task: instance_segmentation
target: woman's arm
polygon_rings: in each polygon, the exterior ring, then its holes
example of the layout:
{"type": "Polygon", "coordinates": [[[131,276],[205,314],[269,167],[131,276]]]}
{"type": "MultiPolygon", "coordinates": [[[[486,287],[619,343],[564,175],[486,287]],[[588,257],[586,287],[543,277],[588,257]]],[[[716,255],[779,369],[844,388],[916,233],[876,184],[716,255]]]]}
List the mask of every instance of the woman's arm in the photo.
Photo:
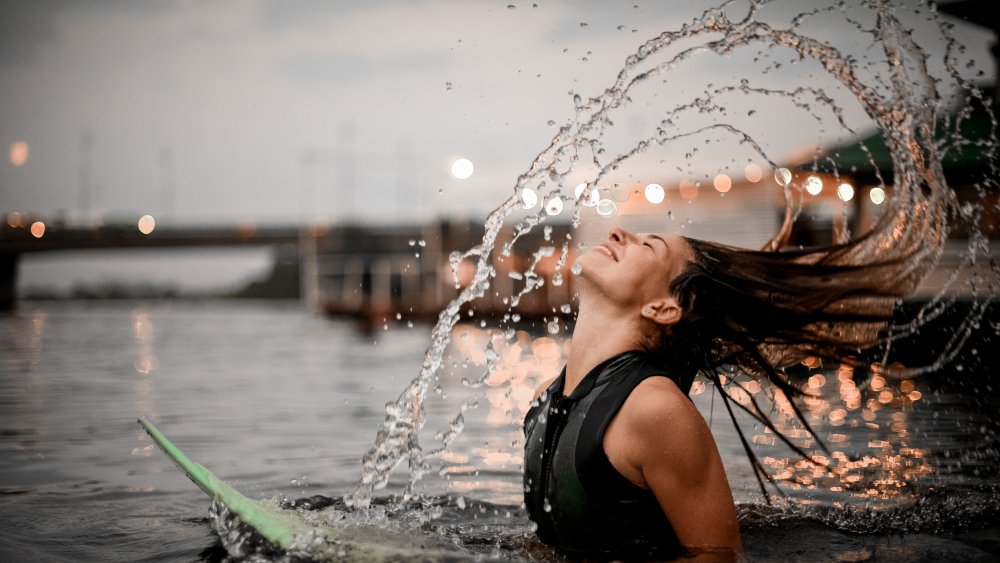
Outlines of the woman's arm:
{"type": "Polygon", "coordinates": [[[605,438],[606,450],[616,468],[638,485],[653,492],[683,546],[693,551],[733,556],[742,549],[732,494],[715,442],[704,419],[688,398],[666,377],[654,377],[645,380],[633,391],[613,421],[605,438]],[[618,448],[608,443],[609,438],[618,441],[618,448]]]}

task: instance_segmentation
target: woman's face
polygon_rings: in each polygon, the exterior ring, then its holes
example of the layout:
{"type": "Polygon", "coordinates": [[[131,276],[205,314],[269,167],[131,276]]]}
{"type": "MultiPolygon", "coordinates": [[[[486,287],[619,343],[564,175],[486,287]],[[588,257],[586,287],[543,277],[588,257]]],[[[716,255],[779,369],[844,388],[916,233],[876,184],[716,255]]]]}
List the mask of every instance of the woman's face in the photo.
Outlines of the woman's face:
{"type": "Polygon", "coordinates": [[[690,247],[680,236],[661,234],[633,234],[621,229],[614,229],[609,232],[607,240],[581,256],[577,261],[582,270],[579,275],[582,300],[594,295],[607,299],[613,304],[624,308],[641,307],[654,299],[667,297],[670,283],[684,268],[693,255],[690,247]]]}

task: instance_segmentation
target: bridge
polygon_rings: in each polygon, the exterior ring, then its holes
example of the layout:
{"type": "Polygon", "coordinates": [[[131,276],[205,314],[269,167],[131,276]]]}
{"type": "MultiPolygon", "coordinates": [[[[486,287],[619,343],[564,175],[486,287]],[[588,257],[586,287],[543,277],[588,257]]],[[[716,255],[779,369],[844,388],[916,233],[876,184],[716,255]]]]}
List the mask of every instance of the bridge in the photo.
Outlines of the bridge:
{"type": "Polygon", "coordinates": [[[23,226],[6,224],[0,231],[0,310],[12,310],[16,301],[17,272],[20,255],[29,253],[97,249],[190,247],[265,246],[289,244],[299,244],[303,237],[310,237],[318,234],[312,229],[296,225],[281,225],[259,226],[251,224],[200,226],[169,226],[157,227],[147,234],[140,231],[137,225],[62,226],[57,223],[34,229],[28,225],[23,226]]]}
{"type": "MultiPolygon", "coordinates": [[[[409,319],[433,319],[458,292],[447,260],[452,251],[469,249],[482,240],[483,225],[473,221],[440,220],[424,224],[306,226],[298,225],[270,226],[234,225],[157,227],[144,234],[137,224],[82,227],[55,224],[32,230],[30,221],[10,222],[0,230],[0,310],[10,310],[16,305],[17,267],[20,255],[33,252],[84,251],[91,249],[116,249],[211,246],[258,246],[295,244],[299,258],[302,298],[310,308],[334,316],[348,316],[360,320],[365,327],[375,326],[404,314],[409,319]]],[[[556,273],[557,254],[540,259],[530,253],[551,235],[554,246],[569,238],[570,224],[551,224],[548,229],[520,236],[528,250],[517,247],[508,258],[496,258],[497,279],[492,283],[497,290],[475,301],[476,317],[499,316],[515,311],[520,318],[555,318],[560,308],[571,301],[573,285],[567,260],[556,273]],[[520,299],[516,310],[502,295],[513,295],[519,274],[533,262],[536,276],[545,279],[538,289],[520,299]]],[[[498,238],[498,247],[514,241],[513,227],[506,227],[498,238]]],[[[462,284],[467,283],[469,263],[462,266],[462,284]]]]}

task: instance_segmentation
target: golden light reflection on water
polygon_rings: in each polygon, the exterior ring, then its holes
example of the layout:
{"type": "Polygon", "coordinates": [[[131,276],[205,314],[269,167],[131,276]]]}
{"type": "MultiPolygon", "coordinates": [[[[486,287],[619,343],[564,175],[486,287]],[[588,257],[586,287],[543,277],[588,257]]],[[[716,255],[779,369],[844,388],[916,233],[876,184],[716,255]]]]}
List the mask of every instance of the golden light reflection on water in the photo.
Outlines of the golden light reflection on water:
{"type": "Polygon", "coordinates": [[[47,316],[47,313],[43,311],[34,311],[31,317],[31,326],[29,342],[29,348],[32,353],[41,353],[43,350],[47,316]]]}
{"type": "MultiPolygon", "coordinates": [[[[737,372],[719,377],[732,399],[752,411],[755,404],[773,420],[776,429],[793,444],[810,454],[810,462],[791,452],[773,430],[766,428],[747,436],[773,477],[791,490],[828,491],[859,499],[892,499],[906,494],[913,482],[934,472],[924,449],[912,446],[909,410],[922,396],[918,383],[908,380],[895,382],[879,375],[857,379],[853,365],[825,366],[818,358],[806,358],[802,363],[809,371],[802,387],[808,396],[796,399],[807,421],[831,451],[829,455],[819,452],[815,437],[797,421],[793,404],[783,392],[737,372]]],[[[491,440],[442,455],[441,475],[448,479],[450,490],[461,494],[489,491],[496,501],[511,485],[511,474],[521,473],[523,440],[521,424],[537,386],[559,374],[572,343],[569,337],[562,335],[537,336],[525,331],[506,331],[463,324],[453,332],[454,357],[463,358],[477,368],[488,365],[491,347],[495,354],[495,364],[481,379],[480,404],[486,408],[484,419],[491,440]]],[[[713,391],[712,386],[700,378],[691,388],[691,396],[713,391]]],[[[510,490],[511,502],[520,502],[520,490],[510,490]]]]}
{"type": "MultiPolygon", "coordinates": [[[[812,395],[801,400],[806,421],[832,450],[830,457],[812,453],[811,462],[795,456],[763,455],[761,459],[776,479],[793,489],[822,490],[847,494],[858,499],[890,499],[899,497],[917,480],[934,472],[934,467],[926,460],[927,450],[911,446],[908,409],[923,396],[912,380],[895,382],[878,375],[856,381],[854,367],[843,363],[834,371],[818,371],[809,375],[803,388],[812,395]]],[[[787,397],[778,390],[768,397],[779,417],[772,417],[776,428],[797,445],[807,450],[815,445],[809,433],[795,418],[787,397]]],[[[753,437],[752,442],[763,447],[785,448],[768,428],[753,437]]],[[[807,358],[802,364],[813,370],[823,370],[823,365],[814,358],[807,358]]]]}
{"type": "Polygon", "coordinates": [[[523,434],[521,424],[537,387],[558,374],[566,360],[570,340],[562,335],[534,335],[526,331],[490,329],[472,325],[459,325],[453,330],[450,357],[460,359],[462,370],[453,377],[461,377],[467,373],[479,374],[479,378],[464,376],[471,386],[477,387],[480,399],[476,402],[485,413],[476,413],[477,421],[481,420],[490,429],[485,432],[489,440],[472,444],[459,444],[440,455],[443,465],[439,473],[448,480],[450,491],[463,494],[488,492],[494,502],[520,504],[522,493],[519,485],[510,476],[520,474],[523,461],[523,434]],[[482,367],[491,367],[486,373],[482,367]]]}
{"type": "MultiPolygon", "coordinates": [[[[154,387],[154,381],[150,376],[157,367],[157,359],[155,353],[155,335],[152,315],[145,309],[140,307],[132,310],[131,314],[134,337],[138,345],[138,353],[133,365],[136,372],[142,376],[134,383],[134,390],[136,398],[136,405],[139,413],[148,416],[155,416],[153,397],[154,387]]],[[[132,455],[148,455],[140,451],[133,450],[132,455]]]]}

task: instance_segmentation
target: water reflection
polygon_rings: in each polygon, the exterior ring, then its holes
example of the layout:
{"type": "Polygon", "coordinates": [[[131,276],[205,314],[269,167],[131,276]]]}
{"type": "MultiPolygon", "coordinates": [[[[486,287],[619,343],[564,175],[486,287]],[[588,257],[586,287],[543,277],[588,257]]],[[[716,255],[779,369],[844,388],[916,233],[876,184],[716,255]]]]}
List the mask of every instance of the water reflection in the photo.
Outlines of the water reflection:
{"type": "MultiPolygon", "coordinates": [[[[846,363],[833,370],[824,370],[816,358],[807,358],[802,365],[816,371],[807,377],[805,387],[812,394],[801,401],[807,422],[831,450],[829,456],[813,452],[809,461],[794,456],[776,454],[782,446],[769,428],[754,436],[752,442],[768,450],[762,459],[774,477],[792,490],[824,490],[834,493],[845,493],[849,498],[866,501],[909,498],[913,499],[936,481],[935,468],[928,449],[932,444],[921,444],[911,425],[923,421],[926,414],[914,405],[924,396],[924,382],[912,380],[890,381],[878,374],[865,381],[856,381],[854,367],[846,363]]],[[[775,418],[775,427],[797,445],[806,449],[816,446],[811,435],[795,418],[791,403],[783,393],[776,391],[770,397],[774,410],[781,415],[775,418]]]]}
{"type": "Polygon", "coordinates": [[[521,501],[520,477],[522,461],[523,435],[521,424],[535,390],[541,383],[558,375],[568,352],[569,340],[561,334],[533,334],[525,330],[484,328],[475,324],[461,324],[454,327],[446,362],[452,368],[445,377],[462,382],[469,393],[465,404],[484,411],[466,420],[466,434],[439,456],[442,464],[439,474],[447,480],[448,491],[489,499],[493,502],[518,505],[521,501]]]}
{"type": "MultiPolygon", "coordinates": [[[[809,395],[796,399],[809,425],[830,451],[823,451],[811,432],[797,420],[792,402],[784,393],[734,371],[721,379],[733,400],[751,410],[755,408],[770,415],[777,431],[808,453],[809,460],[797,455],[771,430],[744,419],[741,424],[759,459],[786,493],[801,492],[795,503],[812,504],[817,496],[827,502],[865,504],[884,501],[889,507],[916,500],[941,481],[941,472],[947,470],[949,449],[962,440],[960,432],[947,438],[926,432],[942,415],[938,406],[925,401],[927,396],[935,396],[926,380],[893,380],[881,375],[858,377],[856,368],[847,363],[833,367],[825,366],[816,358],[806,358],[802,365],[809,370],[801,387],[809,395]]],[[[564,334],[492,329],[470,324],[456,326],[450,355],[455,367],[447,377],[462,378],[484,411],[466,421],[477,440],[459,441],[440,457],[441,471],[450,491],[519,505],[520,493],[516,486],[520,477],[523,442],[520,424],[538,384],[559,374],[573,340],[564,334]]],[[[705,381],[695,381],[690,394],[710,421],[714,389],[705,381]]],[[[748,464],[741,449],[721,447],[729,466],[748,464]]],[[[728,422],[712,426],[723,444],[733,432],[728,422]]],[[[989,448],[990,444],[978,443],[976,449],[989,448]]]]}
{"type": "MultiPolygon", "coordinates": [[[[133,364],[135,371],[139,376],[133,387],[137,412],[146,416],[157,417],[153,396],[154,392],[154,381],[152,374],[157,368],[156,343],[153,316],[148,309],[140,306],[131,310],[131,316],[133,335],[138,349],[136,358],[133,364]]],[[[135,456],[151,456],[154,450],[152,443],[142,447],[134,448],[131,453],[135,456]]]]}

